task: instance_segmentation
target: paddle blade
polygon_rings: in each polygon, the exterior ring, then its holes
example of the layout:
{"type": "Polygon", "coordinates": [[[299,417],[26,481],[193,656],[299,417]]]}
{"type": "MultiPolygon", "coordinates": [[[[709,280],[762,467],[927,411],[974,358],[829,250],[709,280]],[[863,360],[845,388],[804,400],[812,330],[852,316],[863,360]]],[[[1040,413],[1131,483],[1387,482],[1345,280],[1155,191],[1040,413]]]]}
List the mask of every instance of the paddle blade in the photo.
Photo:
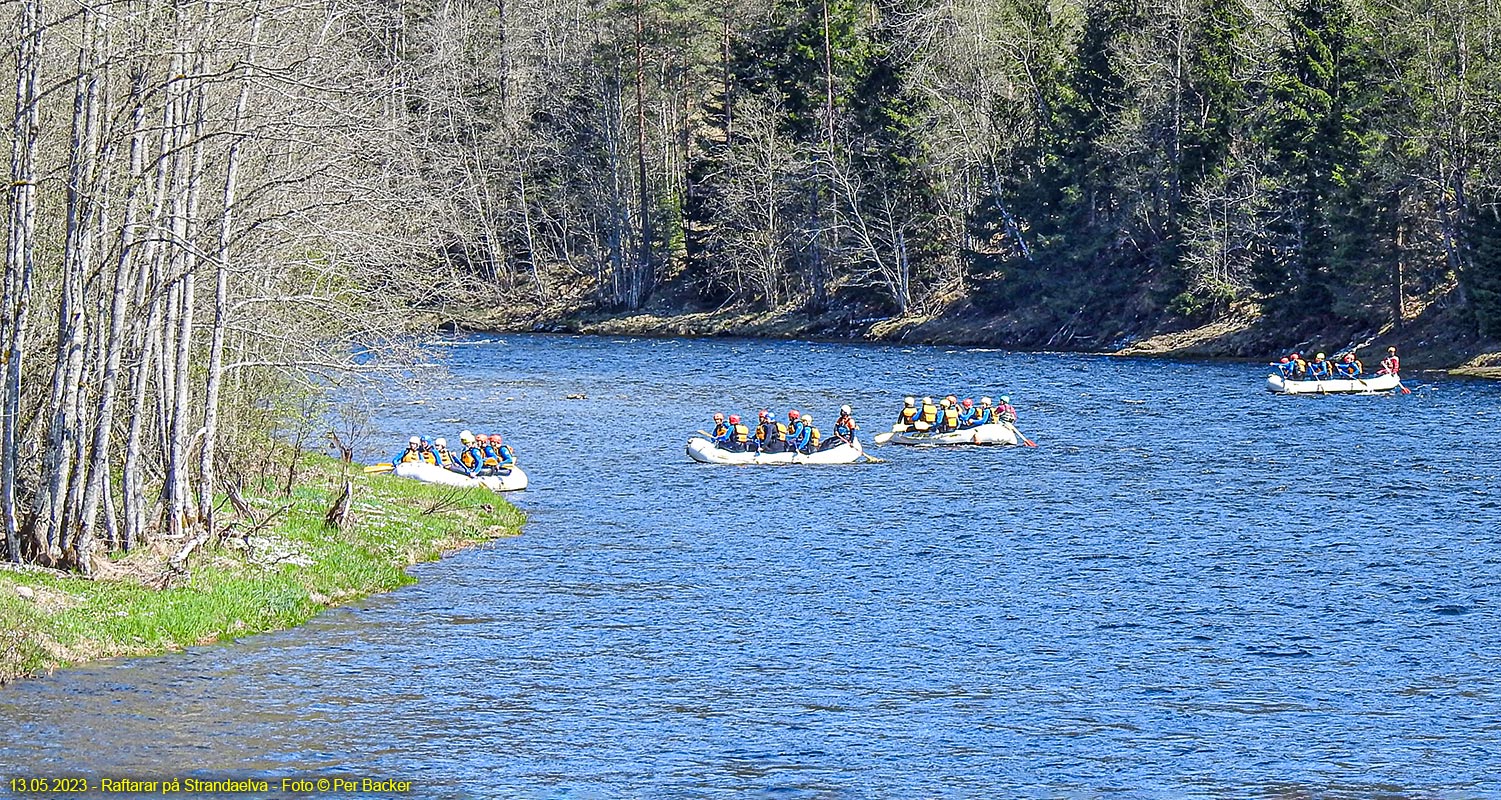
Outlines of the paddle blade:
{"type": "Polygon", "coordinates": [[[383,463],[372,464],[363,468],[363,473],[375,473],[388,472],[394,470],[394,464],[387,462],[383,463]]]}
{"type": "Polygon", "coordinates": [[[883,445],[889,441],[895,435],[891,432],[883,432],[875,436],[873,440],[877,445],[883,445]]]}

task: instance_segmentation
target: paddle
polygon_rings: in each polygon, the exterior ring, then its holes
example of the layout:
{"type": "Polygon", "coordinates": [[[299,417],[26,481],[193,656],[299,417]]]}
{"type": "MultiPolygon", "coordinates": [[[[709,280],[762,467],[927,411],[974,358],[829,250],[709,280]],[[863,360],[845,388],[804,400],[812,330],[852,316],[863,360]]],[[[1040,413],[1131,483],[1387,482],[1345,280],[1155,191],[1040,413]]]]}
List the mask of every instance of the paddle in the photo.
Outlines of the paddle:
{"type": "Polygon", "coordinates": [[[873,438],[874,443],[878,445],[883,445],[890,441],[890,440],[895,434],[895,432],[884,432],[876,435],[873,438]]]}
{"type": "Polygon", "coordinates": [[[1025,446],[1034,448],[1037,447],[1036,443],[1029,439],[1017,429],[1014,423],[1007,421],[1006,424],[1017,436],[1025,446]]]}
{"type": "Polygon", "coordinates": [[[387,462],[383,463],[372,464],[364,467],[362,472],[369,474],[387,472],[394,470],[394,464],[387,462]]]}

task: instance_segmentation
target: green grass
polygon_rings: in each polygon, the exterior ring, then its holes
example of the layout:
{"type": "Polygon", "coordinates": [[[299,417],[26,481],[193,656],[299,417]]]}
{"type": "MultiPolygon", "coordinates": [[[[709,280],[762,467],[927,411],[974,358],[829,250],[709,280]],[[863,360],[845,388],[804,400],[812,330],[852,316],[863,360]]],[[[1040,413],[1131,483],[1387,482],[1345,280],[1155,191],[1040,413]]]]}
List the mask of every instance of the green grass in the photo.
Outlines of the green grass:
{"type": "Polygon", "coordinates": [[[246,495],[260,518],[291,502],[291,508],[253,536],[253,554],[228,546],[199,550],[189,561],[188,571],[159,588],[172,547],[144,548],[101,565],[99,581],[42,572],[0,571],[0,682],[88,660],[180,650],[188,646],[298,625],[325,608],[413,582],[405,567],[438,558],[446,552],[519,531],[525,519],[521,512],[487,489],[455,490],[388,476],[355,474],[351,523],[343,532],[324,528],[323,516],[342,488],[341,464],[317,455],[307,457],[301,477],[291,497],[246,495]],[[16,590],[30,587],[31,600],[16,590]],[[436,513],[424,514],[436,504],[443,506],[436,513]]]}

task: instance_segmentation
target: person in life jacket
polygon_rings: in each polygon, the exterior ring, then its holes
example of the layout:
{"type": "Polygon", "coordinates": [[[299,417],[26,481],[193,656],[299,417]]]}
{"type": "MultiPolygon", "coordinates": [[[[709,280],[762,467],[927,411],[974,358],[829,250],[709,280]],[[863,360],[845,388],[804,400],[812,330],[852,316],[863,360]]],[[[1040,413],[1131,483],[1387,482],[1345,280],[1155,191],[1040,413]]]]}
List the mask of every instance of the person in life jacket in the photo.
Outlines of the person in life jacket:
{"type": "Polygon", "coordinates": [[[904,399],[904,405],[899,414],[896,426],[892,429],[898,432],[904,432],[912,429],[913,424],[918,420],[918,411],[914,397],[909,396],[904,399]]]}
{"type": "Polygon", "coordinates": [[[474,434],[467,430],[463,430],[459,436],[461,447],[454,464],[453,471],[472,477],[477,477],[484,466],[484,452],[478,445],[477,439],[474,434]]]}
{"type": "MultiPolygon", "coordinates": [[[[852,409],[848,404],[841,406],[839,416],[836,420],[834,429],[837,439],[845,443],[853,442],[859,427],[852,416],[852,409]]],[[[831,445],[836,440],[830,440],[831,445]]]]}
{"type": "Polygon", "coordinates": [[[1331,366],[1327,360],[1323,352],[1317,354],[1314,360],[1308,363],[1308,379],[1316,381],[1322,381],[1332,379],[1332,371],[1331,366]]]}
{"type": "Polygon", "coordinates": [[[498,462],[498,457],[492,444],[490,435],[478,433],[475,437],[475,444],[481,455],[481,465],[479,475],[494,475],[498,462]]]}
{"type": "Polygon", "coordinates": [[[788,447],[791,449],[797,449],[799,440],[803,437],[803,429],[805,425],[801,418],[801,414],[795,409],[788,411],[787,435],[788,447]]]}
{"type": "MultiPolygon", "coordinates": [[[[931,397],[923,397],[917,421],[925,426],[931,426],[937,424],[938,420],[938,409],[934,404],[931,397]]],[[[925,430],[925,427],[918,426],[920,430],[925,430]]]]}
{"type": "Polygon", "coordinates": [[[725,422],[724,414],[720,412],[715,412],[712,417],[714,424],[711,435],[712,441],[717,445],[722,445],[728,441],[730,431],[729,427],[725,422]]]}
{"type": "Polygon", "coordinates": [[[1351,380],[1358,379],[1361,373],[1361,366],[1353,352],[1345,354],[1343,358],[1338,361],[1334,364],[1335,375],[1340,379],[1351,380]]]}
{"type": "Polygon", "coordinates": [[[413,435],[409,438],[407,447],[392,457],[390,461],[395,464],[422,461],[421,444],[421,437],[413,435]]]}
{"type": "Polygon", "coordinates": [[[967,398],[959,403],[958,422],[958,428],[963,429],[972,427],[976,424],[977,414],[973,399],[967,398]]]}
{"type": "Polygon", "coordinates": [[[1381,361],[1381,371],[1377,374],[1386,375],[1398,375],[1400,368],[1400,362],[1395,347],[1392,346],[1387,349],[1388,356],[1381,361]]]}
{"type": "Polygon", "coordinates": [[[1304,379],[1308,372],[1308,363],[1302,359],[1299,353],[1294,352],[1289,356],[1292,372],[1292,378],[1296,380],[1300,380],[1304,379]]]}
{"type": "Polygon", "coordinates": [[[994,409],[992,405],[992,399],[988,396],[983,396],[980,402],[980,406],[976,409],[975,426],[989,424],[994,421],[994,409]]]}
{"type": "Polygon", "coordinates": [[[440,437],[434,441],[434,453],[438,461],[438,465],[446,468],[451,469],[455,463],[454,454],[447,449],[446,438],[440,437]]]}
{"type": "Polygon", "coordinates": [[[1294,366],[1289,357],[1284,356],[1277,362],[1271,364],[1278,369],[1282,377],[1286,380],[1290,380],[1294,378],[1294,366]]]}
{"type": "Polygon", "coordinates": [[[433,448],[432,442],[426,437],[421,437],[420,442],[420,457],[423,462],[432,465],[437,465],[438,460],[433,448]]]}
{"type": "Polygon", "coordinates": [[[957,430],[959,426],[959,412],[955,403],[951,402],[948,398],[944,398],[941,404],[941,412],[938,427],[938,432],[947,432],[957,430]]]}
{"type": "Polygon", "coordinates": [[[1015,408],[1009,404],[1009,396],[1002,396],[995,410],[994,419],[999,422],[1009,423],[1013,423],[1017,421],[1017,413],[1015,408]]]}
{"type": "Polygon", "coordinates": [[[746,450],[750,441],[750,429],[742,423],[739,416],[731,414],[728,419],[729,431],[727,441],[719,445],[722,448],[734,452],[742,452],[746,450]]]}
{"type": "Polygon", "coordinates": [[[509,474],[511,470],[515,465],[515,455],[513,449],[508,445],[504,444],[501,436],[496,433],[489,436],[490,443],[496,454],[497,460],[495,467],[496,474],[504,476],[509,474]]]}
{"type": "Polygon", "coordinates": [[[788,430],[786,425],[778,421],[766,410],[761,410],[759,414],[759,422],[755,435],[755,440],[759,451],[769,453],[780,453],[786,451],[788,430]]]}
{"type": "Polygon", "coordinates": [[[817,451],[822,443],[821,433],[813,424],[813,418],[811,414],[801,415],[799,432],[794,441],[797,451],[806,454],[810,454],[817,451]]]}

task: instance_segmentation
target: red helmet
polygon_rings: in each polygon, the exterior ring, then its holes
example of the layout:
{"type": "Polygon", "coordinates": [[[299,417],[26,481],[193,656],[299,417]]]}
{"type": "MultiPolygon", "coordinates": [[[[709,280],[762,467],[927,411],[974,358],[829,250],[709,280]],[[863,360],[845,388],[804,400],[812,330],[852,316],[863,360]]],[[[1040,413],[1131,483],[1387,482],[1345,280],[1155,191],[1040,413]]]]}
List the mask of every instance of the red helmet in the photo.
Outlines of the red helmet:
{"type": "Polygon", "coordinates": [[[788,418],[794,420],[798,419],[800,417],[800,413],[795,409],[788,411],[788,418]]]}
{"type": "Polygon", "coordinates": [[[758,417],[761,419],[769,419],[771,415],[768,410],[764,409],[759,411],[758,417]]]}
{"type": "Polygon", "coordinates": [[[1355,357],[1354,353],[1347,353],[1344,357],[1344,361],[1354,361],[1355,357]]]}
{"type": "Polygon", "coordinates": [[[720,421],[724,419],[724,415],[719,412],[715,412],[712,417],[714,421],[720,421]]]}
{"type": "Polygon", "coordinates": [[[498,445],[502,443],[502,437],[498,434],[491,434],[489,438],[490,438],[491,443],[498,445]]]}
{"type": "Polygon", "coordinates": [[[733,414],[729,416],[728,420],[730,424],[739,424],[741,418],[737,415],[733,414]]]}
{"type": "Polygon", "coordinates": [[[953,395],[948,395],[945,399],[949,401],[951,404],[957,402],[957,398],[953,395]]]}
{"type": "Polygon", "coordinates": [[[1301,358],[1300,357],[1299,353],[1295,352],[1291,354],[1290,358],[1295,359],[1301,358]]]}
{"type": "Polygon", "coordinates": [[[489,436],[486,434],[476,434],[473,439],[478,443],[487,443],[489,440],[489,436]]]}
{"type": "Polygon", "coordinates": [[[1280,363],[1284,364],[1289,363],[1289,358],[1290,357],[1285,357],[1285,356],[1280,359],[1279,363],[1280,363]]]}
{"type": "Polygon", "coordinates": [[[968,408],[972,408],[974,404],[973,399],[966,398],[962,403],[963,407],[968,408]]]}

